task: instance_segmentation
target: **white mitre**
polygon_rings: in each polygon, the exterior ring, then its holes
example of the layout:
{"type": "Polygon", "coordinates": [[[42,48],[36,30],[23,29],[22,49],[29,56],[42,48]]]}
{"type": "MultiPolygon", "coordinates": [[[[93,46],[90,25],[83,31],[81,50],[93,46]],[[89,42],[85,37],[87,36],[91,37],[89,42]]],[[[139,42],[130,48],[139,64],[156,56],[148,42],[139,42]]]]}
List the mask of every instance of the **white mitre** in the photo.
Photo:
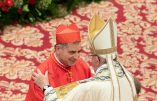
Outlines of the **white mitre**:
{"type": "Polygon", "coordinates": [[[96,54],[102,57],[106,58],[108,53],[112,55],[112,59],[113,57],[114,59],[117,54],[117,26],[115,21],[110,17],[106,23],[97,15],[93,16],[90,22],[88,30],[88,34],[91,47],[92,47],[92,51],[96,54]]]}

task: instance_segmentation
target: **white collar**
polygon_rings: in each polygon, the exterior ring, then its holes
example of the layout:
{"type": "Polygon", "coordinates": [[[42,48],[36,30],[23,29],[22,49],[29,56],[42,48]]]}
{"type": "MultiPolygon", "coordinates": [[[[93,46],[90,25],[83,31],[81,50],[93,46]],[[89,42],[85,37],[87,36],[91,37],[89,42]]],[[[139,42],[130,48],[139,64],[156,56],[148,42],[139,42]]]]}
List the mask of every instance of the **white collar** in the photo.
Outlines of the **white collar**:
{"type": "Polygon", "coordinates": [[[105,64],[101,65],[96,71],[95,74],[97,74],[101,69],[106,68],[107,68],[107,64],[105,64]]]}

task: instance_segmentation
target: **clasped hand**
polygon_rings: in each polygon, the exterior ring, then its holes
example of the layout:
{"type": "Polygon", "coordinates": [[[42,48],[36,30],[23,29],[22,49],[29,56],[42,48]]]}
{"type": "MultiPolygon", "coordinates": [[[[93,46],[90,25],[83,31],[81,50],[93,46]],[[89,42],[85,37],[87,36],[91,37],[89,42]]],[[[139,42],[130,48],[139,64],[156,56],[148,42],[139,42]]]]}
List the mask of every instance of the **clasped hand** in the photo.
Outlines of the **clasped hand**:
{"type": "Polygon", "coordinates": [[[38,68],[36,72],[33,72],[32,77],[33,81],[34,79],[35,84],[37,84],[43,91],[43,88],[44,86],[49,84],[48,77],[48,71],[45,72],[45,75],[43,74],[42,73],[38,68]]]}

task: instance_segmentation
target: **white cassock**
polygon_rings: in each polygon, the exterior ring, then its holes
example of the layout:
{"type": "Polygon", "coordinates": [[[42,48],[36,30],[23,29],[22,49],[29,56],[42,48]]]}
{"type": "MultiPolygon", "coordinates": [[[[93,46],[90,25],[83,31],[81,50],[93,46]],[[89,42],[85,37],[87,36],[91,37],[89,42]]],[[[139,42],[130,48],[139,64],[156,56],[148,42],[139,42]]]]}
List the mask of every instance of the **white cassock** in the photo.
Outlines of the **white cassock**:
{"type": "MultiPolygon", "coordinates": [[[[114,101],[112,100],[113,98],[113,89],[112,84],[110,80],[93,80],[95,81],[90,81],[84,84],[81,84],[75,88],[70,92],[69,93],[65,98],[66,99],[68,99],[64,101],[114,101]]],[[[119,81],[120,89],[120,101],[134,101],[134,97],[132,95],[132,91],[129,83],[125,75],[120,74],[118,77],[119,81]]],[[[102,72],[95,76],[99,77],[98,75],[101,75],[100,77],[104,78],[102,76],[104,76],[103,73],[104,72],[104,74],[106,74],[105,72],[106,71],[101,71],[102,72]]],[[[100,73],[100,69],[101,70],[106,69],[105,65],[103,65],[99,70],[100,73]]],[[[117,99],[119,99],[118,97],[117,99]]]]}
{"type": "MultiPolygon", "coordinates": [[[[65,97],[60,99],[58,97],[57,99],[57,94],[56,94],[54,89],[52,89],[48,92],[45,95],[45,101],[135,101],[136,96],[137,95],[133,94],[132,89],[130,85],[130,83],[127,78],[128,78],[125,72],[129,72],[125,70],[124,70],[118,62],[116,62],[115,65],[116,74],[118,78],[120,91],[120,95],[117,99],[116,97],[117,100],[113,100],[114,95],[113,92],[114,92],[113,87],[111,80],[109,71],[106,64],[105,66],[105,64],[98,68],[98,69],[96,72],[96,73],[95,77],[88,79],[77,82],[79,83],[79,85],[72,89],[65,97]]],[[[133,79],[131,75],[129,73],[129,76],[133,79]]]]}

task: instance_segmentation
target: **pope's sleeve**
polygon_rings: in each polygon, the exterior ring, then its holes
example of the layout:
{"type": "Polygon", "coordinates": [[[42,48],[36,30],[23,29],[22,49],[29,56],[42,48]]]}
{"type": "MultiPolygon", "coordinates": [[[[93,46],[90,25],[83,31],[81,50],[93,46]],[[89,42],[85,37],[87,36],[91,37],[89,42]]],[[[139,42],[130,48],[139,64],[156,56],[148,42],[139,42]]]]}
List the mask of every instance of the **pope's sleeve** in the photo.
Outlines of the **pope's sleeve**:
{"type": "Polygon", "coordinates": [[[44,101],[63,101],[63,99],[57,98],[57,95],[55,90],[53,89],[55,88],[50,87],[46,89],[44,93],[44,101]]]}

